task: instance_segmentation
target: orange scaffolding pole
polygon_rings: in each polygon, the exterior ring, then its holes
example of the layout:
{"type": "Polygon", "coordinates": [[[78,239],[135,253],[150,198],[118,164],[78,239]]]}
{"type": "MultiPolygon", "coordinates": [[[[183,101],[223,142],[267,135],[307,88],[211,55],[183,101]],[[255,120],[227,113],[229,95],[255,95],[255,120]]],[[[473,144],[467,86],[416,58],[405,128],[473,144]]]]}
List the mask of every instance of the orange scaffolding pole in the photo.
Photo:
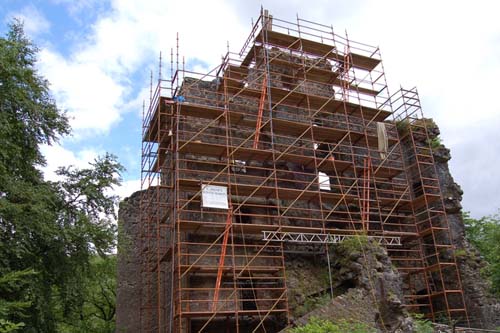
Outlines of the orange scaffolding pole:
{"type": "Polygon", "coordinates": [[[253,146],[253,149],[258,149],[259,140],[261,127],[262,126],[263,110],[264,108],[267,89],[267,76],[265,73],[264,75],[262,84],[261,95],[259,103],[258,115],[256,124],[256,128],[253,146]]]}
{"type": "Polygon", "coordinates": [[[371,166],[371,160],[370,155],[364,159],[364,170],[363,185],[362,208],[362,225],[364,231],[369,231],[370,204],[370,188],[371,166]]]}
{"type": "Polygon", "coordinates": [[[224,231],[224,235],[222,245],[221,253],[219,261],[218,269],[217,273],[216,284],[214,292],[214,297],[212,307],[213,311],[216,312],[221,282],[225,259],[226,254],[229,231],[232,225],[232,209],[230,208],[227,215],[226,226],[224,231]]]}

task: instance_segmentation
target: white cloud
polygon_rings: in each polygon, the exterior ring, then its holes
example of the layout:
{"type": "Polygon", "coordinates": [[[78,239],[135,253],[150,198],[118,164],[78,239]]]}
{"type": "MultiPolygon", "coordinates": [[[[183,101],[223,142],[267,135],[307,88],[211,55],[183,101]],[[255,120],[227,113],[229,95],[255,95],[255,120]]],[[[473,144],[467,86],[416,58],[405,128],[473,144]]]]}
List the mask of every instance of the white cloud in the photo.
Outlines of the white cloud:
{"type": "MultiPolygon", "coordinates": [[[[497,80],[500,74],[500,28],[497,17],[500,10],[500,3],[481,0],[471,3],[467,1],[439,1],[425,0],[409,2],[395,0],[385,1],[375,1],[365,0],[346,6],[332,1],[314,1],[305,8],[300,8],[298,1],[287,2],[281,1],[264,1],[264,5],[273,15],[294,22],[296,12],[303,18],[328,25],[332,23],[335,31],[342,35],[347,28],[349,39],[373,45],[380,45],[390,90],[394,94],[401,83],[405,88],[418,87],[425,116],[434,118],[441,129],[443,142],[451,149],[452,158],[450,162],[451,172],[464,191],[463,206],[476,217],[496,212],[500,204],[500,178],[497,173],[497,167],[500,163],[500,155],[493,154],[494,146],[500,139],[500,105],[496,101],[498,87],[497,80]]],[[[238,1],[242,15],[252,7],[252,3],[238,1]]]]}
{"type": "Polygon", "coordinates": [[[127,88],[118,82],[95,62],[82,62],[64,58],[60,55],[45,48],[39,55],[40,69],[44,76],[48,78],[51,84],[50,88],[55,97],[60,108],[67,111],[75,135],[82,136],[108,131],[113,124],[120,120],[122,111],[120,108],[127,88]]]}
{"type": "Polygon", "coordinates": [[[24,29],[27,34],[31,37],[35,37],[42,34],[47,33],[50,29],[51,25],[49,21],[45,17],[37,8],[32,5],[24,6],[19,12],[12,12],[7,15],[7,19],[10,21],[14,17],[19,19],[24,22],[24,29]]]}
{"type": "MultiPolygon", "coordinates": [[[[181,2],[148,1],[144,3],[128,0],[116,0],[111,3],[111,11],[100,16],[92,27],[90,35],[72,48],[72,53],[65,57],[52,49],[46,48],[41,51],[39,64],[42,73],[51,83],[51,88],[60,107],[68,110],[75,133],[79,138],[106,132],[121,119],[123,114],[138,106],[143,99],[149,99],[144,94],[144,90],[139,92],[132,90],[139,83],[130,81],[132,76],[138,72],[153,69],[157,72],[155,60],[161,50],[170,55],[170,47],[175,46],[176,30],[181,32],[181,50],[184,54],[201,57],[199,50],[203,50],[202,58],[211,66],[216,66],[220,61],[221,54],[225,52],[225,38],[242,39],[246,32],[229,8],[212,3],[191,1],[181,2]],[[225,20],[210,19],[210,29],[205,29],[196,22],[205,22],[207,17],[225,16],[225,20]],[[226,29],[228,25],[234,26],[231,30],[226,29]],[[190,9],[197,7],[196,12],[190,9]]],[[[170,68],[163,70],[170,74],[170,68]]]]}
{"type": "Polygon", "coordinates": [[[86,148],[82,149],[76,153],[65,148],[60,145],[55,145],[49,146],[44,144],[41,148],[41,153],[46,157],[47,164],[42,170],[47,180],[55,181],[60,179],[55,172],[60,167],[73,165],[78,168],[88,168],[90,162],[92,162],[104,152],[90,148],[86,148]]]}
{"type": "Polygon", "coordinates": [[[380,42],[386,72],[392,92],[401,83],[408,88],[417,85],[423,105],[423,112],[428,117],[433,117],[441,129],[443,142],[450,148],[453,158],[450,163],[452,174],[464,190],[463,208],[471,211],[473,216],[477,217],[495,212],[500,204],[500,177],[496,176],[496,167],[500,162],[500,156],[491,153],[491,143],[499,142],[500,106],[494,100],[497,94],[497,78],[500,74],[500,54],[497,41],[500,35],[500,27],[495,22],[500,3],[479,1],[475,5],[462,1],[422,1],[409,3],[390,1],[382,3],[368,2],[359,18],[352,23],[356,36],[380,42]]]}
{"type": "Polygon", "coordinates": [[[147,112],[147,108],[149,103],[149,90],[150,92],[149,86],[147,87],[137,88],[136,93],[136,97],[128,101],[127,102],[124,106],[125,109],[130,110],[134,110],[136,115],[141,119],[142,119],[143,113],[143,107],[147,112]]]}
{"type": "MultiPolygon", "coordinates": [[[[417,85],[421,95],[425,115],[436,119],[442,130],[443,141],[451,147],[453,158],[451,165],[453,174],[465,191],[464,206],[475,216],[495,212],[500,200],[500,183],[495,166],[500,164],[500,158],[491,153],[491,143],[499,141],[497,128],[500,123],[500,107],[494,101],[497,86],[496,79],[500,73],[500,27],[496,22],[500,3],[478,0],[473,5],[464,1],[434,1],[426,0],[415,2],[358,0],[347,5],[325,0],[310,1],[306,7],[301,0],[277,1],[263,0],[264,6],[278,17],[295,23],[297,11],[302,18],[326,24],[333,23],[336,32],[342,33],[346,27],[352,40],[380,45],[391,92],[395,91],[401,82],[407,88],[417,85]],[[476,173],[485,176],[478,178],[471,177],[476,173]]],[[[220,63],[220,56],[226,52],[226,41],[230,42],[231,50],[238,51],[250,31],[250,17],[258,17],[260,7],[257,3],[246,1],[170,1],[154,0],[142,2],[131,0],[113,0],[109,11],[98,15],[90,30],[91,34],[79,41],[69,56],[64,57],[50,49],[43,50],[40,62],[43,74],[49,79],[58,102],[73,117],[72,125],[82,139],[88,134],[105,133],[131,110],[141,108],[141,101],[149,99],[149,89],[139,90],[150,82],[131,82],[139,71],[145,78],[151,69],[156,73],[158,52],[162,49],[164,57],[164,73],[169,73],[170,48],[175,47],[176,33],[180,36],[180,60],[202,59],[211,69],[220,63]]],[[[53,0],[75,5],[71,0],[53,0]]],[[[201,64],[195,64],[196,70],[205,70],[201,64]]],[[[87,0],[86,4],[91,7],[94,0],[87,0]]]]}
{"type": "Polygon", "coordinates": [[[123,181],[121,186],[117,187],[113,190],[114,194],[119,196],[120,200],[122,200],[127,197],[128,197],[135,192],[140,190],[141,188],[141,183],[140,179],[135,179],[137,180],[131,180],[123,181]]]}
{"type": "MultiPolygon", "coordinates": [[[[61,167],[73,166],[80,169],[90,167],[89,163],[93,162],[99,156],[104,154],[103,150],[98,150],[91,148],[85,148],[78,151],[74,152],[65,148],[60,145],[54,145],[52,146],[44,145],[41,150],[47,161],[47,165],[41,169],[44,174],[46,180],[55,181],[60,180],[60,176],[56,175],[56,170],[61,167]]],[[[121,185],[113,187],[106,193],[116,195],[122,200],[137,191],[141,190],[141,183],[140,179],[123,180],[121,185]]]]}

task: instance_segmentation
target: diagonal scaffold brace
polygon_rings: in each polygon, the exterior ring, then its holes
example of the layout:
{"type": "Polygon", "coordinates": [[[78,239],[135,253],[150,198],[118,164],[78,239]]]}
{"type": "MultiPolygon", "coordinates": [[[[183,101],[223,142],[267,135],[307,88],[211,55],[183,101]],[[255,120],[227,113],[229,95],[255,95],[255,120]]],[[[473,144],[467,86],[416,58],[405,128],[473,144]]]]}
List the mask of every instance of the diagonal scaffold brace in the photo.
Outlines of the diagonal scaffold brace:
{"type": "Polygon", "coordinates": [[[222,279],[222,275],[224,267],[225,259],[227,248],[227,246],[230,230],[232,226],[232,209],[231,205],[229,210],[228,210],[225,228],[223,238],[221,251],[218,268],[215,288],[214,293],[214,297],[212,307],[212,311],[217,312],[217,304],[218,304],[220,288],[222,279]]]}
{"type": "Polygon", "coordinates": [[[257,118],[255,134],[253,146],[253,149],[258,149],[260,133],[262,125],[263,111],[265,103],[267,88],[267,76],[268,75],[264,74],[262,85],[260,101],[259,102],[258,116],[257,118]]]}

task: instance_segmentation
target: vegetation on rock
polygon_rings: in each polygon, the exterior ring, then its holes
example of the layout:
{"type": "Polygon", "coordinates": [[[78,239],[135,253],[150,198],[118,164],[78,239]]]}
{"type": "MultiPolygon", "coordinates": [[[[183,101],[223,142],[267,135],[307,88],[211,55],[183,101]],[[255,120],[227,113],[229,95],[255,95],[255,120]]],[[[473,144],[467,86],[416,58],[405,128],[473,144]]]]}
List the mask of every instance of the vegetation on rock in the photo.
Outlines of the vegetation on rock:
{"type": "Polygon", "coordinates": [[[431,321],[424,319],[424,316],[419,314],[415,314],[413,315],[414,319],[414,332],[417,333],[432,333],[434,332],[434,328],[431,321]]]}
{"type": "Polygon", "coordinates": [[[351,322],[343,320],[334,322],[329,320],[326,320],[315,317],[311,317],[308,323],[305,325],[290,329],[289,332],[292,333],[343,333],[347,332],[356,333],[370,333],[377,331],[364,323],[355,322],[351,322]]]}
{"type": "Polygon", "coordinates": [[[305,299],[302,304],[297,306],[293,313],[295,316],[299,317],[304,315],[310,312],[315,309],[325,305],[331,300],[330,294],[326,293],[318,296],[311,296],[305,297],[305,299]]]}

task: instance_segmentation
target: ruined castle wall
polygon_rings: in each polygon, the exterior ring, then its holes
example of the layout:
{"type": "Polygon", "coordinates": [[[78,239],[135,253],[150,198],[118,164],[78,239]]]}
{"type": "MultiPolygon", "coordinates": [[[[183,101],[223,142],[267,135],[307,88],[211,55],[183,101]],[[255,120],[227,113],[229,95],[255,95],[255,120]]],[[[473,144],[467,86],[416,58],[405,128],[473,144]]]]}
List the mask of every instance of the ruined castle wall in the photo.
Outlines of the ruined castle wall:
{"type": "MultiPolygon", "coordinates": [[[[117,321],[118,331],[137,332],[140,325],[139,317],[141,278],[140,262],[146,260],[140,249],[139,210],[140,192],[136,192],[120,206],[120,242],[118,270],[117,321]]],[[[213,179],[214,174],[221,173],[215,181],[259,185],[270,173],[264,168],[272,168],[271,162],[248,161],[242,166],[233,161],[233,174],[229,180],[226,172],[221,172],[227,163],[226,158],[206,157],[184,153],[179,153],[180,178],[196,179],[201,182],[213,179]]],[[[210,106],[220,106],[229,101],[229,108],[250,117],[257,117],[258,109],[254,99],[239,97],[227,101],[221,100],[219,81],[198,81],[185,77],[181,92],[187,103],[204,104],[210,106]]],[[[496,307],[486,294],[486,287],[479,282],[480,261],[471,262],[459,260],[469,313],[475,318],[480,318],[485,327],[493,327],[496,307]]],[[[460,216],[460,204],[461,194],[448,171],[446,158],[435,154],[438,170],[454,243],[461,247],[467,246],[464,239],[463,222],[460,216]]],[[[179,126],[179,139],[186,141],[192,139],[194,134],[206,127],[203,134],[192,140],[226,146],[226,125],[223,118],[220,122],[192,117],[182,117],[179,126]]],[[[273,87],[291,90],[296,88],[300,92],[329,97],[334,93],[332,85],[310,82],[304,83],[288,68],[271,64],[271,78],[273,87]]],[[[233,222],[242,223],[277,224],[275,220],[261,216],[277,214],[279,207],[291,205],[291,201],[260,198],[252,198],[244,208],[233,217],[233,222]],[[258,205],[275,206],[267,211],[258,205]]],[[[284,135],[274,135],[272,143],[270,135],[262,132],[259,149],[270,149],[273,143],[277,152],[283,152],[290,145],[302,155],[323,157],[332,149],[331,145],[320,143],[316,149],[311,139],[298,140],[284,135]]],[[[276,163],[278,182],[279,187],[302,189],[316,177],[313,170],[294,163],[282,161],[276,163]]],[[[321,210],[329,211],[333,206],[325,202],[322,207],[312,202],[297,202],[282,220],[283,224],[295,226],[310,226],[310,220],[322,218],[321,210]]],[[[363,132],[365,128],[362,120],[356,117],[326,111],[319,113],[314,123],[319,126],[347,129],[347,119],[351,130],[363,132]]],[[[194,199],[180,215],[181,220],[225,223],[226,214],[216,210],[202,209],[200,202],[194,199]]],[[[307,123],[309,114],[307,109],[284,105],[273,108],[273,118],[307,123]]],[[[213,291],[193,291],[189,299],[206,299],[206,302],[196,302],[182,304],[194,311],[208,311],[212,308],[213,291]]],[[[363,164],[364,148],[339,145],[334,152],[335,159],[351,160],[350,152],[359,153],[353,162],[360,168],[363,164]]],[[[255,130],[246,126],[231,123],[230,134],[233,147],[241,144],[255,130]]],[[[192,277],[186,283],[193,288],[213,288],[216,279],[212,277],[192,277]]],[[[216,268],[220,252],[215,246],[199,264],[216,268]]],[[[255,253],[236,249],[234,264],[231,256],[226,256],[227,266],[244,264],[244,256],[251,256],[255,253]]],[[[168,301],[170,297],[168,261],[163,264],[164,280],[159,283],[166,289],[159,291],[168,301]]],[[[220,234],[208,233],[201,235],[188,235],[183,240],[210,243],[220,234]]],[[[249,70],[248,86],[260,90],[262,83],[258,70],[249,70]]],[[[347,207],[340,206],[330,217],[331,221],[345,221],[347,207]]],[[[234,243],[257,241],[259,236],[239,235],[235,232],[234,243]]],[[[206,250],[204,246],[189,245],[181,250],[185,253],[198,254],[206,250]]],[[[243,309],[251,305],[241,301],[237,304],[230,299],[223,309],[243,309]]],[[[272,259],[258,259],[253,264],[259,266],[278,266],[272,259]]],[[[376,136],[376,125],[373,121],[365,130],[369,133],[376,136]]],[[[394,125],[387,123],[390,138],[396,138],[394,125]]],[[[190,265],[194,261],[189,255],[182,259],[182,265],[190,265]]],[[[296,59],[281,53],[282,60],[292,63],[296,59]]],[[[336,184],[332,176],[331,181],[332,191],[338,191],[340,184],[336,184]]],[[[247,140],[243,147],[252,148],[253,140],[247,140]]],[[[229,297],[227,291],[221,290],[220,299],[229,297]]],[[[243,200],[236,192],[231,199],[235,201],[243,200]]],[[[317,65],[326,68],[331,65],[326,61],[317,65]]],[[[222,280],[223,288],[234,282],[222,280]]],[[[275,186],[272,177],[266,185],[275,186]]],[[[267,309],[271,304],[256,304],[267,309]]],[[[182,195],[181,200],[189,200],[188,195],[182,195]]],[[[315,184],[308,189],[315,190],[319,185],[315,184]]],[[[161,241],[170,244],[167,236],[161,241]]],[[[271,51],[271,56],[278,56],[275,51],[271,51]]],[[[353,212],[360,207],[350,207],[353,212]]],[[[254,297],[261,300],[267,297],[254,297]]],[[[270,116],[265,113],[264,120],[270,116]]]]}
{"type": "Polygon", "coordinates": [[[117,332],[140,332],[141,285],[140,268],[141,268],[142,252],[140,246],[140,233],[139,220],[141,191],[137,191],[120,203],[118,220],[119,228],[118,262],[117,267],[117,281],[116,322],[117,332]]]}

